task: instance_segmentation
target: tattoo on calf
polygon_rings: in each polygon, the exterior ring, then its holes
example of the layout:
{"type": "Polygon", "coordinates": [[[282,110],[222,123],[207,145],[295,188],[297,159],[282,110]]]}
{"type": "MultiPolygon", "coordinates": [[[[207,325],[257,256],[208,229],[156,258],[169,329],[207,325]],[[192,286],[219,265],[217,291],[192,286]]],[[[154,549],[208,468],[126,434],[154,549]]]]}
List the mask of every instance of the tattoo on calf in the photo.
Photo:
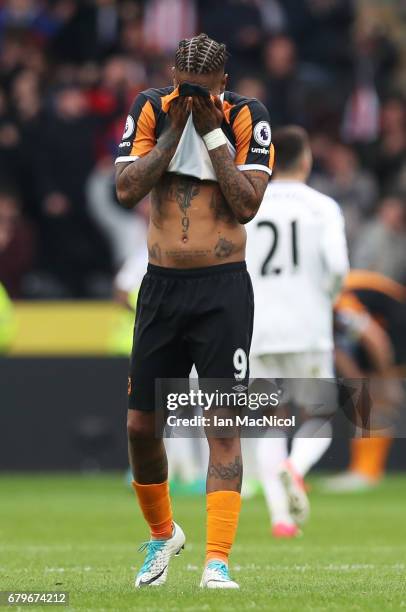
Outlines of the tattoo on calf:
{"type": "Polygon", "coordinates": [[[214,251],[216,257],[221,259],[230,256],[234,249],[234,243],[231,241],[226,240],[224,237],[220,237],[220,238],[215,246],[214,251]]]}
{"type": "Polygon", "coordinates": [[[153,259],[159,262],[159,264],[162,260],[161,248],[157,242],[150,247],[148,247],[148,251],[149,257],[151,260],[153,259]]]}
{"type": "Polygon", "coordinates": [[[216,479],[225,480],[232,480],[236,479],[240,480],[242,477],[242,465],[241,458],[238,454],[233,461],[227,464],[218,463],[216,464],[209,464],[208,471],[208,476],[216,479]]]}

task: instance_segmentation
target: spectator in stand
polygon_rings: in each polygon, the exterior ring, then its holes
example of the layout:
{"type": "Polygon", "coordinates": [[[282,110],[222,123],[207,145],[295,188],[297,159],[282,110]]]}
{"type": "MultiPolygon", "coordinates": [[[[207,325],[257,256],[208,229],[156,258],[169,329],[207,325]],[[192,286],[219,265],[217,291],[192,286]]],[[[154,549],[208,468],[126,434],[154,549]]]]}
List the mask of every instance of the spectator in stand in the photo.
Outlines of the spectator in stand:
{"type": "Polygon", "coordinates": [[[17,184],[21,175],[20,155],[21,153],[21,135],[17,125],[13,117],[9,103],[4,90],[0,89],[0,173],[3,178],[9,181],[17,184]]]}
{"type": "Polygon", "coordinates": [[[25,31],[30,31],[35,38],[38,44],[43,44],[56,33],[59,27],[59,22],[49,9],[45,4],[36,0],[6,0],[0,10],[0,40],[4,31],[9,29],[25,31]]]}
{"type": "Polygon", "coordinates": [[[381,116],[381,134],[379,139],[375,145],[369,148],[366,155],[365,161],[367,165],[376,176],[378,180],[381,192],[390,190],[399,186],[402,171],[406,165],[406,101],[400,96],[394,96],[387,99],[382,107],[381,116]]]}
{"type": "MultiPolygon", "coordinates": [[[[230,73],[231,83],[235,83],[239,78],[256,72],[259,67],[262,49],[263,35],[261,12],[257,2],[250,0],[224,0],[220,3],[216,0],[199,0],[200,18],[200,29],[211,37],[225,43],[230,54],[226,69],[230,73]]],[[[230,89],[234,89],[231,84],[230,89]]]]}
{"type": "Polygon", "coordinates": [[[299,2],[295,0],[281,0],[280,4],[285,12],[289,33],[293,38],[296,44],[302,61],[311,66],[319,73],[321,69],[327,73],[333,73],[336,77],[350,69],[352,64],[351,28],[355,15],[355,3],[351,0],[303,0],[299,2]]]}
{"type": "Polygon", "coordinates": [[[241,95],[251,98],[256,98],[264,104],[268,103],[267,102],[267,91],[264,82],[259,78],[248,76],[237,81],[236,86],[236,92],[241,95]]]}
{"type": "Polygon", "coordinates": [[[335,199],[342,208],[346,224],[347,237],[350,253],[357,234],[368,217],[373,213],[378,195],[377,187],[373,175],[367,171],[361,168],[357,154],[353,148],[338,142],[330,144],[324,162],[324,173],[315,174],[311,180],[311,186],[335,199]]]}
{"type": "Polygon", "coordinates": [[[368,223],[360,233],[355,244],[353,258],[353,266],[358,269],[363,269],[378,272],[402,284],[406,284],[406,193],[394,193],[385,197],[380,204],[377,216],[368,223]]]}
{"type": "Polygon", "coordinates": [[[47,118],[43,133],[37,135],[41,142],[41,146],[33,163],[36,169],[37,185],[41,200],[41,219],[43,258],[46,268],[61,281],[67,294],[74,297],[82,295],[93,296],[97,291],[93,282],[96,275],[107,274],[110,270],[110,255],[106,244],[96,228],[91,222],[87,213],[85,193],[86,181],[94,165],[97,132],[100,127],[99,118],[89,114],[87,98],[83,91],[76,86],[72,85],[57,92],[54,98],[52,111],[47,118]]]}
{"type": "Polygon", "coordinates": [[[399,51],[398,46],[395,41],[390,38],[389,32],[377,16],[370,14],[366,6],[363,11],[361,11],[353,32],[353,42],[356,64],[367,66],[371,73],[378,91],[379,95],[387,95],[395,76],[395,71],[399,65],[399,51]]]}
{"type": "Polygon", "coordinates": [[[35,240],[32,226],[25,220],[21,213],[21,207],[19,199],[17,195],[12,189],[6,188],[0,188],[0,283],[4,286],[11,298],[17,298],[21,297],[24,277],[32,268],[34,264],[35,250],[35,240]]]}
{"type": "MultiPolygon", "coordinates": [[[[91,60],[100,60],[116,50],[118,37],[120,29],[120,17],[118,3],[114,0],[93,0],[89,2],[81,2],[69,0],[56,0],[55,12],[64,23],[64,27],[60,29],[52,44],[53,53],[61,60],[77,63],[85,62],[91,60]]],[[[122,6],[127,3],[121,2],[122,6]]]]}
{"type": "Polygon", "coordinates": [[[297,57],[295,45],[291,38],[284,35],[279,35],[267,41],[264,48],[265,81],[267,89],[267,105],[270,110],[272,125],[276,127],[281,125],[303,123],[303,91],[297,75],[297,57]]]}
{"type": "Polygon", "coordinates": [[[143,34],[148,53],[168,55],[172,53],[177,47],[180,40],[192,37],[197,34],[197,13],[195,0],[145,0],[143,30],[143,34]]]}

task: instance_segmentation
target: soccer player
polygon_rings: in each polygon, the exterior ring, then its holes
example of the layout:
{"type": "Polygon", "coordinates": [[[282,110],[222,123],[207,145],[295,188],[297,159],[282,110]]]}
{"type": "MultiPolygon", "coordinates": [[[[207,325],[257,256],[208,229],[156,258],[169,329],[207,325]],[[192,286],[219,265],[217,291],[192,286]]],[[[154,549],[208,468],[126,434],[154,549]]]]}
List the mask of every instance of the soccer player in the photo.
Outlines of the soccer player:
{"type": "MultiPolygon", "coordinates": [[[[256,216],[274,164],[268,112],[257,100],[244,98],[225,90],[227,79],[225,72],[226,47],[203,34],[180,42],[176,52],[172,86],[147,90],[138,95],[130,109],[117,160],[117,195],[123,206],[132,207],[151,191],[151,216],[148,234],[149,265],[139,293],[129,384],[128,435],[130,460],[134,477],[133,487],[152,536],[146,546],[146,559],[136,578],[136,586],[160,585],[166,582],[169,561],[185,544],[182,528],[173,521],[167,478],[167,460],[163,440],[155,436],[155,378],[187,378],[194,363],[200,378],[239,379],[243,385],[249,374],[248,362],[253,320],[253,292],[245,261],[246,232],[243,225],[256,216]]],[[[239,588],[228,573],[228,557],[235,537],[240,509],[242,465],[239,436],[227,438],[209,437],[210,454],[207,481],[207,531],[206,562],[200,586],[210,588],[239,588]]]]}
{"type": "MultiPolygon", "coordinates": [[[[338,203],[305,185],[312,166],[312,157],[307,134],[300,127],[290,126],[276,131],[273,137],[276,154],[275,177],[268,187],[259,214],[247,227],[247,265],[253,280],[256,308],[251,355],[251,377],[256,378],[333,378],[333,355],[332,306],[348,268],[348,260],[343,218],[338,203]]],[[[307,418],[294,437],[289,455],[288,442],[283,431],[273,431],[271,437],[263,437],[257,446],[259,470],[271,516],[274,537],[294,537],[299,531],[297,524],[305,519],[308,513],[308,502],[303,483],[303,477],[325,452],[331,441],[331,427],[328,417],[334,409],[334,405],[315,408],[305,404],[315,403],[306,393],[311,387],[295,380],[287,384],[290,400],[307,410],[307,418]]],[[[335,402],[335,389],[331,394],[331,404],[335,402]]],[[[335,387],[325,382],[326,387],[335,387]]]]}
{"type": "MultiPolygon", "coordinates": [[[[325,489],[334,492],[349,492],[366,490],[377,485],[383,477],[392,442],[390,423],[395,421],[397,405],[402,398],[401,379],[405,374],[406,352],[405,342],[406,332],[406,289],[403,285],[381,274],[366,270],[352,270],[346,278],[343,289],[335,306],[336,366],[339,375],[351,379],[371,379],[371,410],[370,421],[374,428],[365,436],[352,439],[350,446],[350,465],[345,472],[332,477],[325,482],[325,489]]],[[[359,432],[364,433],[360,427],[359,432]]]]}

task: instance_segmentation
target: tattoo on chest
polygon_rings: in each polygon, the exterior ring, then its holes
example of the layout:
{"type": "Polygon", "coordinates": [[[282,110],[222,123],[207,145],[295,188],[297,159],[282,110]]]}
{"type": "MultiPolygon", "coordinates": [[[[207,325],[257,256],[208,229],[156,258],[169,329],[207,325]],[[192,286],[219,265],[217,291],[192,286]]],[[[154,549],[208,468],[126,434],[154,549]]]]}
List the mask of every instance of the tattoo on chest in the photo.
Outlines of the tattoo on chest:
{"type": "Polygon", "coordinates": [[[212,193],[210,203],[210,208],[213,212],[215,219],[222,221],[226,223],[231,223],[236,221],[235,217],[227,203],[222,193],[215,189],[212,193]]]}
{"type": "Polygon", "coordinates": [[[173,195],[179,207],[182,214],[181,222],[184,238],[187,238],[187,234],[190,226],[190,219],[188,215],[192,200],[199,194],[200,188],[198,184],[189,181],[187,182],[180,181],[173,187],[173,195]]]}
{"type": "Polygon", "coordinates": [[[226,258],[231,255],[234,249],[234,242],[230,241],[223,237],[220,237],[216,245],[215,244],[214,252],[217,258],[226,258]]]}
{"type": "Polygon", "coordinates": [[[190,178],[180,177],[175,177],[167,175],[162,179],[161,184],[156,190],[152,198],[153,211],[160,214],[163,203],[169,201],[176,202],[181,212],[181,224],[183,236],[187,239],[187,234],[190,227],[190,220],[189,211],[193,199],[199,195],[201,189],[198,179],[194,180],[190,178]]]}

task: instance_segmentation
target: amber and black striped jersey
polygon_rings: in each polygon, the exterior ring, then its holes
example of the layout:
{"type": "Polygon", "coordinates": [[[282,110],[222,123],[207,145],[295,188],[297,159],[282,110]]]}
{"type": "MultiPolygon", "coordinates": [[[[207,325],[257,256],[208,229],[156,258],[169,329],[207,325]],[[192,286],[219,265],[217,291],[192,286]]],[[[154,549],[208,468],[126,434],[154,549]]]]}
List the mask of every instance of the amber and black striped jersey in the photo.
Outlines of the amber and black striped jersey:
{"type": "MultiPolygon", "coordinates": [[[[271,176],[274,156],[268,112],[261,102],[226,91],[221,95],[225,118],[221,127],[227,139],[227,145],[237,167],[241,170],[263,170],[271,176]]],[[[133,161],[147,154],[155,145],[167,122],[170,102],[179,95],[177,88],[167,87],[159,89],[149,89],[140,93],[132,104],[120,145],[116,163],[133,161]]],[[[191,115],[187,122],[176,152],[169,165],[168,171],[191,176],[204,180],[217,180],[203,139],[196,133],[191,115]]]]}
{"type": "Polygon", "coordinates": [[[336,324],[340,333],[350,330],[356,338],[357,326],[362,332],[364,321],[371,317],[386,331],[391,341],[395,355],[395,364],[406,364],[406,290],[404,286],[381,274],[365,270],[351,270],[345,281],[342,293],[336,303],[335,309],[336,317],[336,324]]]}

